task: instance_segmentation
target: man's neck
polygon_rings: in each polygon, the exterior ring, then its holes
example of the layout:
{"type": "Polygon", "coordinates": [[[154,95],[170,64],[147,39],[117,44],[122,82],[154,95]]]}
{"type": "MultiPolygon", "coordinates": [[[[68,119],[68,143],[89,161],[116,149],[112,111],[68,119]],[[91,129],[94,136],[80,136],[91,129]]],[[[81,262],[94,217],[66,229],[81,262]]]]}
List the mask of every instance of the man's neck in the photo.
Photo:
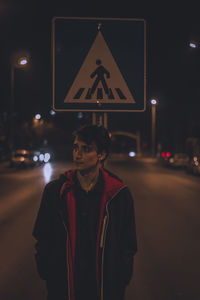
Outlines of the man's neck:
{"type": "Polygon", "coordinates": [[[80,183],[83,189],[88,192],[88,191],[92,189],[98,180],[99,174],[99,167],[96,168],[91,170],[84,171],[82,172],[78,170],[77,172],[77,176],[80,183]]]}

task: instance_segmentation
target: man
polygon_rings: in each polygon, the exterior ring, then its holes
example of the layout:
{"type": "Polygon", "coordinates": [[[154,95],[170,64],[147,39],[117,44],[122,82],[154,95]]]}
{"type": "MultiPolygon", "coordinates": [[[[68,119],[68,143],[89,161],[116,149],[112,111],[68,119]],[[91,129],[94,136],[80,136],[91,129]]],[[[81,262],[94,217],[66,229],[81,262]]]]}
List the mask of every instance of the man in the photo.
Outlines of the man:
{"type": "Polygon", "coordinates": [[[46,281],[48,293],[47,300],[123,300],[125,289],[131,278],[133,266],[133,257],[137,250],[133,200],[127,187],[119,178],[103,168],[102,165],[109,153],[110,138],[106,129],[102,126],[88,125],[79,129],[74,133],[73,158],[76,168],[68,171],[58,179],[47,184],[44,191],[33,234],[37,241],[36,246],[36,261],[40,277],[46,281]]]}

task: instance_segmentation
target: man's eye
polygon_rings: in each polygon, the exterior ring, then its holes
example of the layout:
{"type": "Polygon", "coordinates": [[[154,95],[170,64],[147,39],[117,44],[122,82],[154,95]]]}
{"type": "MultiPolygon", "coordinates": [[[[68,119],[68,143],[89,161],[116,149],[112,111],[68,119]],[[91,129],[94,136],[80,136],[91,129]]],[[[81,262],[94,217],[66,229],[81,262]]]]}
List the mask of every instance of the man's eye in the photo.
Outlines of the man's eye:
{"type": "Polygon", "coordinates": [[[91,151],[90,147],[87,146],[83,146],[83,150],[85,153],[89,153],[91,151]]]}
{"type": "Polygon", "coordinates": [[[76,151],[78,150],[78,145],[74,144],[73,146],[73,150],[76,151]]]}

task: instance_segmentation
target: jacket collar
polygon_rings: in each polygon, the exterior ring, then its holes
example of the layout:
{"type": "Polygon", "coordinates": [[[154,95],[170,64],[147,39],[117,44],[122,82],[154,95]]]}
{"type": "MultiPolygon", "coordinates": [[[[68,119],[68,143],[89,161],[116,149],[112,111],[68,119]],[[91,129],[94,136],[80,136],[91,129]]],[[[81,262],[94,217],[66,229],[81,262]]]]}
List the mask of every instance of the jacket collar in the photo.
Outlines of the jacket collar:
{"type": "MultiPolygon", "coordinates": [[[[100,172],[102,172],[104,183],[105,184],[104,188],[104,192],[105,192],[107,196],[107,200],[111,199],[117,193],[124,187],[126,186],[120,178],[113,174],[109,171],[103,168],[100,168],[100,172]]],[[[62,186],[60,191],[60,195],[63,196],[64,192],[71,189],[75,183],[75,178],[74,178],[76,170],[75,168],[64,173],[64,175],[66,178],[66,180],[62,186]]]]}
{"type": "Polygon", "coordinates": [[[121,189],[122,188],[126,186],[120,178],[113,174],[109,171],[103,168],[102,167],[101,171],[103,175],[105,187],[104,185],[104,191],[106,195],[107,193],[107,200],[109,200],[114,197],[114,195],[118,193],[121,189]]]}

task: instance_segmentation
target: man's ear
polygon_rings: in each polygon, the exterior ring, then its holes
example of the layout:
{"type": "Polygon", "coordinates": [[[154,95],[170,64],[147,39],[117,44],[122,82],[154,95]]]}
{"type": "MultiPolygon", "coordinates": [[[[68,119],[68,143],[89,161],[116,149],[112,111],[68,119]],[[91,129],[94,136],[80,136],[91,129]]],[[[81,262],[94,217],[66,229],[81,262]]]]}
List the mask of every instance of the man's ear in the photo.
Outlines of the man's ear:
{"type": "Polygon", "coordinates": [[[103,161],[106,157],[106,152],[102,151],[104,152],[98,154],[98,157],[99,161],[103,161]]]}

